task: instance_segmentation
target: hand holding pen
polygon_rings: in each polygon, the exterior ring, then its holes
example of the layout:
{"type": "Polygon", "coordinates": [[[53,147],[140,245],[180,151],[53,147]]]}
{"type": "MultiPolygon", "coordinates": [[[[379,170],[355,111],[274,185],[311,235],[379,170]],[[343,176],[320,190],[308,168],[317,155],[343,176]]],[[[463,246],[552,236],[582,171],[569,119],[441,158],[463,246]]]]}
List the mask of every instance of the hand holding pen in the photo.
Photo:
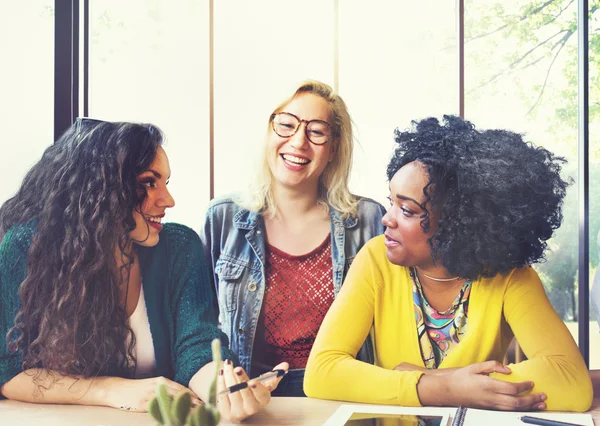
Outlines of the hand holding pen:
{"type": "Polygon", "coordinates": [[[223,363],[223,367],[217,383],[217,402],[220,413],[228,413],[228,418],[233,421],[237,418],[241,419],[245,418],[244,413],[250,411],[256,412],[267,405],[271,398],[271,391],[275,389],[277,385],[289,367],[287,363],[282,363],[274,367],[274,370],[278,370],[282,373],[277,372],[254,379],[250,380],[246,373],[242,367],[234,367],[231,361],[227,360],[223,363]]]}
{"type": "MultiPolygon", "coordinates": [[[[263,383],[273,381],[273,379],[280,378],[287,374],[287,371],[282,369],[275,369],[265,373],[255,378],[251,379],[254,383],[263,383]]],[[[252,383],[249,381],[243,381],[245,382],[238,383],[223,390],[216,395],[223,395],[233,393],[249,387],[252,383]]],[[[268,385],[266,389],[272,390],[268,385]]]]}

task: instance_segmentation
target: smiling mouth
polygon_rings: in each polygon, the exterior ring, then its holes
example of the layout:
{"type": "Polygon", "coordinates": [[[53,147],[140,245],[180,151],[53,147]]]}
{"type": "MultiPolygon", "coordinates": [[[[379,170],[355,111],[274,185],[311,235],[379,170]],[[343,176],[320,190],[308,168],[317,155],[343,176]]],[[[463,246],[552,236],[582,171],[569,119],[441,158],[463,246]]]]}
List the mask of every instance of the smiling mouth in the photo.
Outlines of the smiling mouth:
{"type": "Polygon", "coordinates": [[[284,161],[291,163],[295,165],[305,165],[310,164],[311,160],[304,158],[299,157],[289,154],[280,154],[280,155],[284,161]]]}
{"type": "Polygon", "coordinates": [[[159,216],[145,216],[145,219],[149,222],[155,224],[161,224],[162,220],[162,218],[165,216],[163,215],[159,216]]]}

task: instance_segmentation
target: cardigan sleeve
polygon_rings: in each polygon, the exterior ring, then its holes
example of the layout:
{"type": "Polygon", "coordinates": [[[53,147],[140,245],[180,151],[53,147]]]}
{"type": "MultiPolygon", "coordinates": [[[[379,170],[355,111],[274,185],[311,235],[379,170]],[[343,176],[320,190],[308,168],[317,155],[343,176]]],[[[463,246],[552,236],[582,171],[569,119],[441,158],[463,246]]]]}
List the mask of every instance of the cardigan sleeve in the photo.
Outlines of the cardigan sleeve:
{"type": "Polygon", "coordinates": [[[383,284],[384,277],[375,260],[377,253],[371,250],[381,240],[375,239],[366,244],[359,252],[351,266],[341,291],[329,310],[320,328],[307,363],[304,382],[304,392],[310,397],[368,403],[387,404],[398,404],[408,406],[420,406],[416,388],[418,381],[423,373],[416,371],[396,371],[369,364],[355,359],[357,353],[368,334],[373,324],[377,288],[383,284]]]}
{"type": "Polygon", "coordinates": [[[512,371],[511,375],[493,374],[498,379],[514,382],[532,380],[535,385],[531,392],[544,392],[547,396],[546,404],[549,410],[574,411],[586,411],[591,406],[593,395],[592,387],[587,368],[575,343],[568,329],[551,306],[539,277],[533,268],[525,267],[513,271],[506,289],[504,301],[504,315],[528,360],[508,366],[512,371]]]}
{"type": "Polygon", "coordinates": [[[217,338],[221,339],[223,359],[235,359],[233,353],[229,350],[227,336],[219,330],[214,308],[213,291],[210,281],[201,241],[197,234],[191,229],[181,225],[170,224],[172,231],[169,236],[169,259],[171,302],[174,317],[173,362],[175,381],[186,386],[197,371],[212,360],[211,343],[213,339],[217,338]]]}
{"type": "MultiPolygon", "coordinates": [[[[10,352],[7,343],[7,334],[14,324],[15,318],[20,307],[19,288],[26,276],[27,258],[27,253],[30,242],[31,233],[28,229],[21,227],[13,227],[6,233],[0,245],[0,387],[17,375],[22,371],[20,352],[10,352]]],[[[0,399],[4,399],[1,395],[0,399]]]]}

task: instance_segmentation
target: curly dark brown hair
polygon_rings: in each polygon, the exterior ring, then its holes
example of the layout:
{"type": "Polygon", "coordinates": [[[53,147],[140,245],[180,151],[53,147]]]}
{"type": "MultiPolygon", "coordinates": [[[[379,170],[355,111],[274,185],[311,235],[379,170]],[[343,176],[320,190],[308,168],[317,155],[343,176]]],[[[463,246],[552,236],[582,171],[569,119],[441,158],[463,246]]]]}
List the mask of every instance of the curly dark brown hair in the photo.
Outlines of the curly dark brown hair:
{"type": "MultiPolygon", "coordinates": [[[[491,130],[479,131],[469,122],[455,116],[445,116],[442,124],[435,117],[413,122],[412,130],[402,131],[396,129],[395,134],[398,145],[387,169],[387,175],[390,180],[401,167],[413,161],[424,164],[430,179],[423,189],[426,204],[441,212],[436,231],[429,240],[433,260],[445,267],[450,274],[473,280],[480,276],[488,277],[543,260],[548,240],[561,223],[563,199],[569,183],[560,177],[561,165],[567,161],[545,149],[524,141],[520,134],[504,130],[491,130]]],[[[426,210],[421,225],[426,231],[429,227],[429,211],[426,210]]]]}
{"type": "Polygon", "coordinates": [[[134,209],[139,209],[145,196],[144,187],[136,182],[137,175],[148,169],[163,141],[163,134],[157,127],[145,124],[100,122],[95,120],[83,119],[76,122],[53,145],[46,149],[40,161],[29,171],[16,195],[0,207],[0,241],[12,226],[33,222],[35,229],[28,253],[26,277],[19,289],[21,307],[7,336],[8,347],[22,353],[22,369],[42,368],[62,374],[89,377],[116,371],[126,377],[132,374],[127,361],[127,355],[135,362],[133,351],[135,338],[126,321],[126,313],[119,300],[120,286],[127,285],[133,257],[124,250],[131,243],[128,233],[135,228],[134,209]],[[125,264],[118,268],[114,252],[118,246],[125,264]]]}

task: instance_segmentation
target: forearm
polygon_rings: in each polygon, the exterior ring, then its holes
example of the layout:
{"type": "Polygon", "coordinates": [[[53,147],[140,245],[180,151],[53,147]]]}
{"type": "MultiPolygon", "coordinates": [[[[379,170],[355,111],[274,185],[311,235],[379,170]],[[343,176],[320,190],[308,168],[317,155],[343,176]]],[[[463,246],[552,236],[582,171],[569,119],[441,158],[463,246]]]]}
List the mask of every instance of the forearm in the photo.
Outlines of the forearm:
{"type": "Polygon", "coordinates": [[[0,392],[6,398],[25,402],[40,403],[90,405],[108,405],[107,390],[108,381],[120,379],[112,377],[98,377],[86,379],[70,376],[63,376],[58,373],[40,369],[30,369],[20,373],[2,386],[0,392]]]}
{"type": "Polygon", "coordinates": [[[189,383],[189,387],[203,402],[208,402],[209,391],[210,385],[215,376],[215,365],[214,361],[205,365],[198,370],[191,379],[189,383]]]}
{"type": "Polygon", "coordinates": [[[529,360],[509,366],[511,373],[506,375],[498,374],[491,376],[512,383],[527,380],[535,383],[531,393],[542,392],[547,396],[546,404],[548,410],[573,411],[586,411],[591,405],[593,394],[591,383],[587,367],[571,334],[563,321],[555,312],[546,295],[543,285],[533,268],[514,269],[504,296],[503,312],[507,322],[528,359],[529,360]]]}
{"type": "Polygon", "coordinates": [[[308,396],[317,398],[381,404],[398,404],[408,406],[420,406],[416,391],[416,384],[423,373],[418,371],[399,371],[389,370],[359,361],[348,355],[340,353],[336,354],[332,351],[317,353],[309,358],[304,381],[304,390],[308,396]]]}
{"type": "Polygon", "coordinates": [[[531,392],[535,393],[542,392],[547,395],[547,409],[558,411],[586,411],[591,406],[593,392],[588,371],[582,361],[581,366],[568,356],[550,356],[533,358],[523,362],[509,365],[512,374],[505,374],[491,373],[490,377],[513,383],[524,381],[531,381],[535,384],[531,392]]]}
{"type": "Polygon", "coordinates": [[[452,395],[448,381],[448,376],[439,374],[437,375],[429,374],[425,374],[419,378],[417,385],[417,392],[420,403],[424,406],[456,406],[461,405],[460,402],[456,402],[451,400],[452,395]]]}

